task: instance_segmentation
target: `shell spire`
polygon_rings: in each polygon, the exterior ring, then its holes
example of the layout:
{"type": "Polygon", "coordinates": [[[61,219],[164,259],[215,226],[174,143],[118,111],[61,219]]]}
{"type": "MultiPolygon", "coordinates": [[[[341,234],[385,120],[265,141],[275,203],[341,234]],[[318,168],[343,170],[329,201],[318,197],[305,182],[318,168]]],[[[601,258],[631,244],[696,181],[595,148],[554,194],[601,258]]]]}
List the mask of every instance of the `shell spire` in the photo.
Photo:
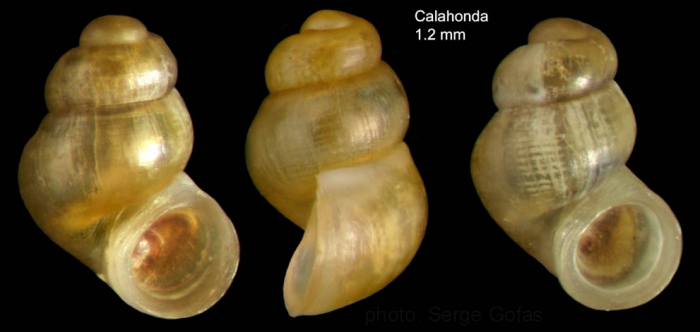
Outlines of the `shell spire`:
{"type": "Polygon", "coordinates": [[[404,89],[393,70],[381,60],[381,42],[375,27],[363,19],[343,12],[324,10],[311,15],[302,26],[301,32],[280,42],[272,52],[266,66],[266,79],[270,94],[263,102],[249,130],[246,148],[246,159],[251,178],[260,192],[278,211],[305,230],[304,236],[292,258],[284,282],[285,304],[291,316],[322,314],[343,307],[373,294],[395,279],[407,266],[420,246],[427,222],[427,200],[424,185],[403,138],[408,127],[409,109],[404,89]]]}
{"type": "Polygon", "coordinates": [[[42,121],[39,129],[26,145],[21,158],[19,170],[20,195],[35,222],[53,241],[88,266],[116,291],[123,300],[140,311],[162,318],[181,318],[198,314],[215,304],[229,287],[237,269],[239,253],[238,238],[230,220],[215,200],[199,189],[184,171],[193,147],[192,123],[184,102],[174,86],[177,78],[177,67],[175,58],[161,37],[149,32],[139,20],[124,16],[104,16],[93,21],[83,30],[79,46],[69,51],[60,58],[47,78],[45,97],[49,112],[42,121]]]}
{"type": "Polygon", "coordinates": [[[579,302],[594,309],[617,310],[639,306],[652,299],[668,285],[679,265],[682,244],[680,226],[668,205],[641,182],[625,165],[635,144],[636,125],[632,107],[613,78],[617,69],[617,53],[609,40],[600,30],[579,21],[557,18],[541,22],[530,32],[529,44],[518,48],[508,55],[497,68],[493,82],[494,100],[499,109],[478,138],[472,155],[471,170],[475,186],[482,202],[492,217],[510,237],[558,277],[564,289],[579,302]]]}

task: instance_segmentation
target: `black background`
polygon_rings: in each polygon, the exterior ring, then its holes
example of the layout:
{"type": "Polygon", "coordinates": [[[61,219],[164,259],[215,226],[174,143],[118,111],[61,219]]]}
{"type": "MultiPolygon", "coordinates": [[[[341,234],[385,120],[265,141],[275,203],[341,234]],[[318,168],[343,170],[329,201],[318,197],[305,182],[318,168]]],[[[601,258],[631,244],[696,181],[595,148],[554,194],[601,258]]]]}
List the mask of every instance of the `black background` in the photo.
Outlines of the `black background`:
{"type": "Polygon", "coordinates": [[[5,53],[10,90],[8,115],[11,155],[6,161],[10,178],[10,232],[5,234],[7,253],[5,310],[10,322],[44,326],[98,329],[106,324],[119,327],[233,331],[245,326],[405,327],[460,328],[572,326],[633,326],[659,323],[673,326],[694,320],[692,307],[698,293],[689,267],[698,260],[692,243],[698,227],[689,221],[697,182],[692,154],[698,142],[696,135],[697,60],[694,55],[696,32],[689,9],[662,5],[617,9],[588,5],[510,7],[502,4],[468,1],[439,4],[431,1],[400,5],[375,3],[362,5],[334,3],[280,6],[265,2],[242,5],[211,6],[193,1],[185,4],[82,7],[29,8],[5,15],[19,24],[6,28],[5,53]],[[23,146],[35,132],[47,110],[42,96],[46,77],[60,56],[77,45],[81,30],[91,20],[106,14],[130,15],[142,21],[149,30],[163,37],[178,60],[179,74],[177,86],[191,113],[195,135],[194,151],[185,170],[200,187],[216,199],[232,220],[240,238],[241,260],[237,275],[225,296],[209,310],[192,318],[171,321],[151,317],[128,306],[87,268],[52,242],[33,222],[20,197],[15,174],[23,146]],[[496,67],[510,51],[526,43],[529,30],[539,21],[553,17],[570,17],[589,23],[606,33],[616,47],[620,63],[616,79],[635,110],[639,134],[628,167],[672,207],[684,231],[684,253],[678,273],[663,293],[642,307],[616,312],[595,311],[579,304],[566,294],[555,277],[507,237],[482,207],[471,180],[468,161],[477,136],[497,110],[491,98],[491,80],[496,67]],[[405,138],[427,188],[430,213],[426,235],[418,254],[400,277],[375,295],[347,307],[320,316],[289,318],[281,294],[286,267],[304,232],[270,206],[252,184],[245,165],[244,148],[247,130],[267,92],[263,68],[274,45],[297,31],[307,16],[320,9],[338,9],[365,18],[376,26],[383,42],[383,58],[403,81],[411,108],[411,124],[405,138]],[[417,10],[488,13],[488,23],[418,23],[413,16],[417,10]],[[466,32],[466,41],[419,41],[416,29],[466,32]],[[490,310],[520,312],[520,320],[498,321],[489,316],[490,310]],[[466,312],[482,314],[480,321],[465,322],[466,312]],[[538,316],[538,322],[526,322],[529,313],[538,316]],[[446,315],[434,320],[436,311],[446,315]]]}

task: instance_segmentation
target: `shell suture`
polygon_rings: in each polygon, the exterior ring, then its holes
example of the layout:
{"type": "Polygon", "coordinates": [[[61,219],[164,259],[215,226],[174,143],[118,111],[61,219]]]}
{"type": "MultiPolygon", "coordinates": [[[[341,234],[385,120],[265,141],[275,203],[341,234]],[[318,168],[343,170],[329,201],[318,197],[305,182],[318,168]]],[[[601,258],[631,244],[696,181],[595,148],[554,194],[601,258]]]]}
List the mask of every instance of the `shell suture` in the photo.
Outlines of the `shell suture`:
{"type": "Polygon", "coordinates": [[[228,288],[237,269],[239,248],[237,235],[230,220],[216,202],[199,188],[183,171],[192,152],[193,134],[191,120],[184,102],[174,86],[177,78],[177,66],[175,58],[161,37],[149,32],[139,20],[125,16],[103,16],[87,25],[80,38],[80,46],[69,51],[57,62],[47,79],[45,97],[49,111],[37,132],[24,147],[19,169],[20,194],[33,219],[50,238],[93,270],[118,293],[122,299],[138,310],[161,318],[180,318],[195,315],[215,304],[228,288]]]}
{"type": "Polygon", "coordinates": [[[427,221],[427,200],[423,183],[403,138],[408,127],[409,109],[404,89],[393,70],[381,60],[381,43],[376,30],[369,22],[355,16],[336,11],[324,10],[311,15],[302,26],[301,32],[280,42],[270,55],[266,68],[266,79],[270,95],[264,100],[249,130],[246,146],[246,159],[251,178],[260,192],[278,211],[305,230],[304,237],[292,259],[284,282],[284,294],[287,308],[291,316],[321,314],[347,305],[369,296],[384,287],[403,271],[415,254],[423,237],[427,221]]]}
{"type": "Polygon", "coordinates": [[[636,126],[632,108],[614,79],[617,67],[617,54],[612,44],[603,33],[587,24],[569,19],[550,19],[540,23],[530,32],[529,44],[516,49],[504,59],[497,69],[493,81],[494,100],[499,109],[478,138],[472,156],[471,171],[476,189],[486,209],[507,234],[558,276],[565,290],[578,301],[591,308],[609,310],[624,309],[640,305],[652,299],[669,283],[678,266],[681,250],[681,233],[676,218],[663,200],[652,192],[625,166],[634,145],[636,126]]]}

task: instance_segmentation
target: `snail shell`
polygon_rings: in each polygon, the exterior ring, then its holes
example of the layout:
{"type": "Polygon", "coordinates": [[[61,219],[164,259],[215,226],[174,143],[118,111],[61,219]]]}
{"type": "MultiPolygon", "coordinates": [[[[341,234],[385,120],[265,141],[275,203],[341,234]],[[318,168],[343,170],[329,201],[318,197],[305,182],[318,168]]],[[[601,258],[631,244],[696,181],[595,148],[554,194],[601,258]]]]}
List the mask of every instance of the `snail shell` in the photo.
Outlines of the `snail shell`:
{"type": "Polygon", "coordinates": [[[634,146],[636,125],[631,106],[613,78],[617,69],[617,54],[610,40],[597,29],[581,22],[562,18],[543,21],[533,28],[529,36],[529,44],[516,49],[504,59],[497,69],[493,81],[494,100],[499,109],[478,138],[472,156],[471,171],[477,191],[486,209],[507,234],[557,276],[565,290],[579,302],[594,309],[613,310],[635,307],[652,299],[668,285],[679,265],[682,243],[680,226],[667,204],[643,184],[625,165],[634,146]]]}
{"type": "Polygon", "coordinates": [[[103,16],[89,23],[80,36],[80,46],[64,54],[51,71],[46,84],[45,97],[49,111],[36,133],[25,146],[19,166],[20,193],[25,204],[36,223],[52,240],[92,269],[129,304],[144,313],[163,318],[181,318],[198,314],[215,304],[229,287],[237,269],[239,253],[238,238],[231,222],[215,200],[199,189],[183,171],[192,152],[193,142],[192,124],[185,103],[176,89],[177,67],[175,58],[161,37],[149,32],[139,20],[123,16],[103,16]]]}
{"type": "Polygon", "coordinates": [[[278,211],[306,231],[290,263],[283,286],[286,306],[290,316],[322,314],[345,306],[377,292],[398,276],[412,260],[422,240],[427,222],[427,200],[424,185],[403,138],[408,127],[409,109],[404,89],[393,70],[381,60],[381,43],[376,29],[368,22],[358,17],[337,11],[323,10],[311,15],[302,26],[301,32],[280,42],[271,53],[266,66],[266,81],[270,94],[263,102],[250,128],[247,139],[246,156],[249,173],[258,190],[278,211]]]}

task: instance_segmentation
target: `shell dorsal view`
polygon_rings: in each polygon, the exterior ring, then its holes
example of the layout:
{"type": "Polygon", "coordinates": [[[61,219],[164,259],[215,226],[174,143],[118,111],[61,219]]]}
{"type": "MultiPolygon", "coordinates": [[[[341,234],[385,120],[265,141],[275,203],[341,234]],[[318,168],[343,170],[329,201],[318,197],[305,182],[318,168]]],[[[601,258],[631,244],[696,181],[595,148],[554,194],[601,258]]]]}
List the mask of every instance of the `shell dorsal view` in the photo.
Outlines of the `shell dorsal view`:
{"type": "Polygon", "coordinates": [[[682,237],[679,223],[667,204],[632,173],[626,164],[635,143],[636,124],[631,105],[614,79],[617,69],[617,54],[610,40],[595,27],[570,19],[558,18],[544,21],[535,26],[529,34],[529,43],[514,50],[498,66],[493,81],[493,97],[498,110],[477,140],[472,156],[471,171],[476,190],[488,212],[509,236],[557,277],[567,293],[583,305],[597,310],[620,310],[642,305],[657,296],[671,281],[679,265],[682,249],[682,237]]]}
{"type": "Polygon", "coordinates": [[[246,147],[246,157],[249,173],[257,189],[278,211],[305,231],[287,270],[283,288],[285,303],[290,316],[322,314],[351,304],[375,293],[395,279],[410,264],[422,241],[427,223],[427,198],[423,182],[403,139],[409,124],[408,102],[402,85],[394,72],[381,58],[381,42],[374,26],[362,18],[338,11],[324,10],[313,14],[303,24],[300,33],[289,37],[278,44],[270,55],[265,69],[266,81],[270,94],[263,102],[248,132],[246,147]]]}
{"type": "Polygon", "coordinates": [[[206,310],[216,303],[228,289],[237,270],[239,257],[238,238],[232,223],[217,202],[197,187],[184,171],[193,147],[193,128],[185,103],[174,86],[177,78],[177,61],[162,38],[148,31],[140,21],[127,16],[103,16],[89,23],[81,33],[79,46],[65,53],[55,65],[46,82],[45,95],[48,111],[38,130],[26,145],[20,161],[19,182],[22,199],[37,225],[57,244],[89,267],[127,303],[138,310],[153,316],[172,319],[193,316],[206,310]]]}

